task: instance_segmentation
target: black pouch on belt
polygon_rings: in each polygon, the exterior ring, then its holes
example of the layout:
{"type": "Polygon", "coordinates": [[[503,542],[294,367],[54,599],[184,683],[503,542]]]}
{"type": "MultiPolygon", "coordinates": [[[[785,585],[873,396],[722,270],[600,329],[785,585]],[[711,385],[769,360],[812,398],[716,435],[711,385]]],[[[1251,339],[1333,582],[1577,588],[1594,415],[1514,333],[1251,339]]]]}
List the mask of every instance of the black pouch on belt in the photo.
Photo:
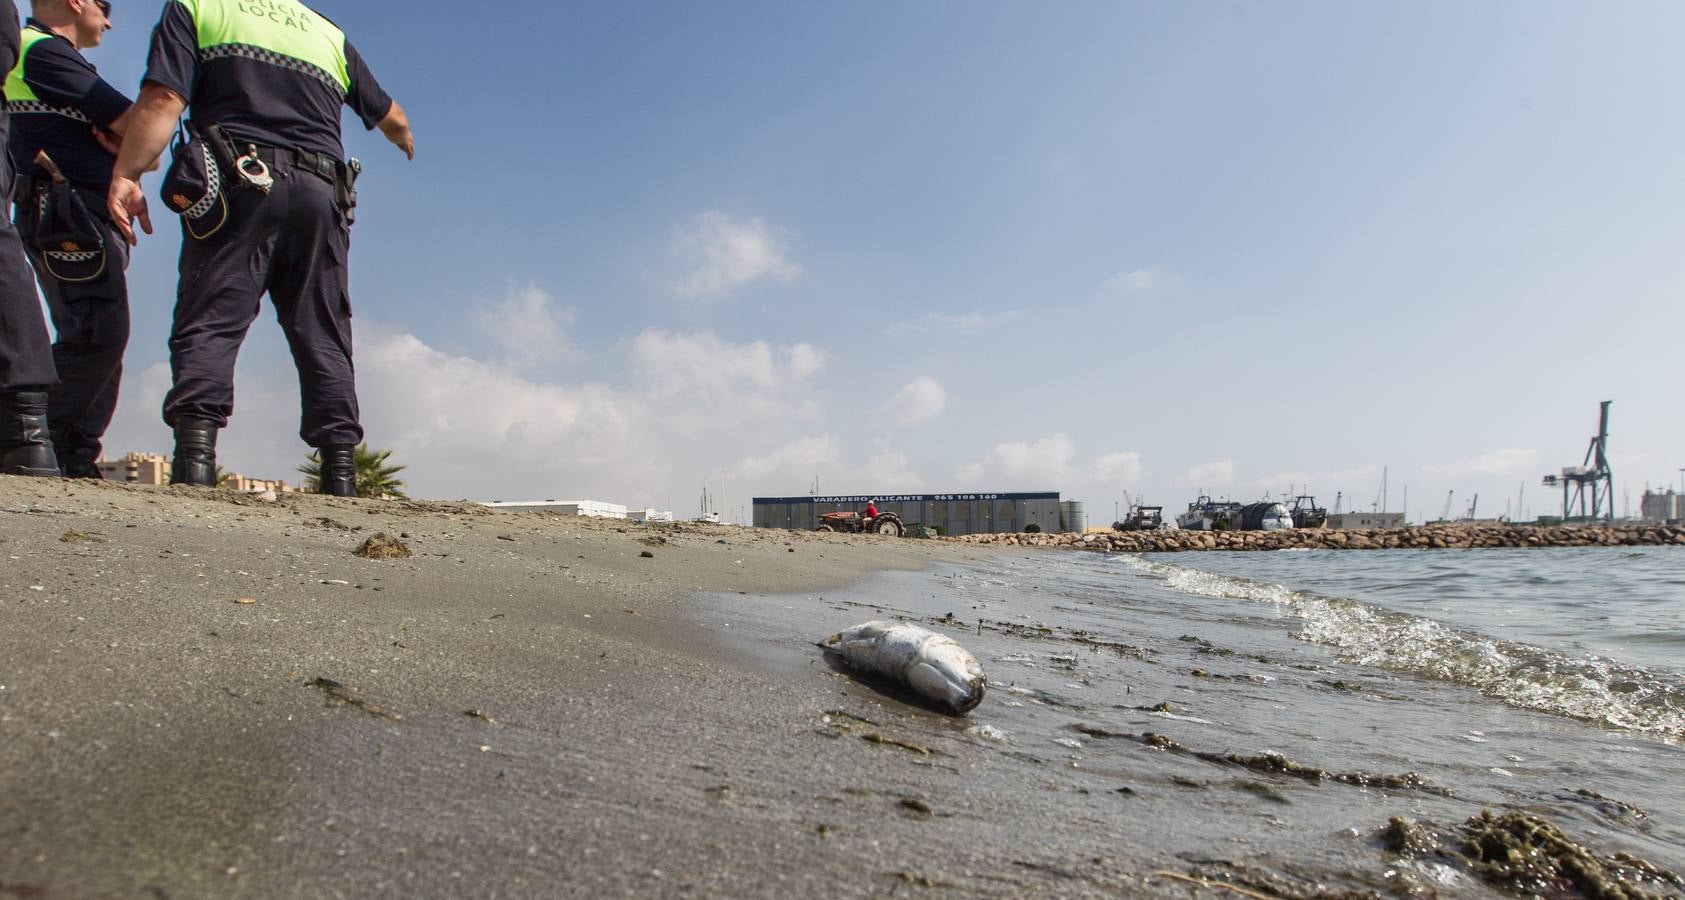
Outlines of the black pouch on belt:
{"type": "Polygon", "coordinates": [[[28,201],[30,246],[40,252],[46,271],[61,282],[74,283],[93,281],[104,273],[107,261],[106,230],[103,219],[89,209],[82,192],[66,181],[43,151],[35,161],[54,174],[53,180],[32,179],[33,195],[28,201]]]}
{"type": "Polygon", "coordinates": [[[337,165],[334,183],[336,199],[348,225],[353,224],[355,220],[355,209],[357,205],[357,193],[354,186],[363,169],[358,159],[353,158],[346,162],[337,165]]]}
{"type": "Polygon", "coordinates": [[[189,123],[177,135],[173,148],[173,158],[161,186],[162,199],[169,208],[182,216],[188,233],[196,239],[208,239],[225,225],[229,216],[228,192],[240,183],[235,168],[236,161],[232,142],[218,125],[209,126],[202,134],[189,123]]]}

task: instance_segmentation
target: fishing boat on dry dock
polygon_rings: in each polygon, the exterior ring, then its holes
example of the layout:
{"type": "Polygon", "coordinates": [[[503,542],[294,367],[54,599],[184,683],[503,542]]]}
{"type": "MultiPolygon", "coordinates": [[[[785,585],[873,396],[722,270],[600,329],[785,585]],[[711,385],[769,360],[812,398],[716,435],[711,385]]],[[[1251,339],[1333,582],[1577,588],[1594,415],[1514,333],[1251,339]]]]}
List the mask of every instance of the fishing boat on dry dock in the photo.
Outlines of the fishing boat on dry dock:
{"type": "Polygon", "coordinates": [[[1323,528],[1327,522],[1328,512],[1326,508],[1316,506],[1316,497],[1307,495],[1299,495],[1294,498],[1293,506],[1289,510],[1294,528],[1323,528]]]}
{"type": "Polygon", "coordinates": [[[1156,530],[1164,528],[1163,515],[1163,508],[1159,506],[1145,506],[1137,504],[1131,506],[1128,514],[1120,521],[1113,523],[1113,531],[1133,531],[1156,530]]]}
{"type": "Polygon", "coordinates": [[[1242,504],[1229,501],[1213,501],[1208,495],[1200,495],[1195,501],[1189,504],[1187,511],[1177,517],[1177,524],[1180,529],[1203,531],[1230,530],[1236,527],[1242,504]]]}
{"type": "Polygon", "coordinates": [[[1230,501],[1214,501],[1208,496],[1202,495],[1190,505],[1186,512],[1176,518],[1180,529],[1200,531],[1225,531],[1230,530],[1267,531],[1295,528],[1292,516],[1283,503],[1269,500],[1246,504],[1230,501]]]}

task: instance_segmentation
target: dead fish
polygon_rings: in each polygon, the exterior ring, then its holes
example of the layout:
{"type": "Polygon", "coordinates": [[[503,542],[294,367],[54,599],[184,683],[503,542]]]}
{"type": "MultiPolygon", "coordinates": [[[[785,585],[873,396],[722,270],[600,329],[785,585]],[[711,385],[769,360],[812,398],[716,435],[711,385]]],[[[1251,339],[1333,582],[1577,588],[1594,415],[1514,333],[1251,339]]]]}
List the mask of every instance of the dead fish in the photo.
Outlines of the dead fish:
{"type": "Polygon", "coordinates": [[[822,648],[839,653],[851,668],[890,677],[901,682],[922,696],[943,704],[961,715],[976,707],[984,697],[986,681],[984,671],[974,656],[949,637],[907,623],[871,621],[833,635],[818,643],[822,648]]]}

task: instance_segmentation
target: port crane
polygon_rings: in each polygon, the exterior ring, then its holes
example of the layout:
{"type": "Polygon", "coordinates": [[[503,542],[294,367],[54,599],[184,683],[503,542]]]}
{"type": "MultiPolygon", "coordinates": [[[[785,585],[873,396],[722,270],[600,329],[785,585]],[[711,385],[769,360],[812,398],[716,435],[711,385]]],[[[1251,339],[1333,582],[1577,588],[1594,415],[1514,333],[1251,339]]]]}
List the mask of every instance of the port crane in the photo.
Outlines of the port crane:
{"type": "Polygon", "coordinates": [[[1564,467],[1559,475],[1544,475],[1542,482],[1547,488],[1561,486],[1563,491],[1563,517],[1565,521],[1572,518],[1614,521],[1612,471],[1607,458],[1608,429],[1611,401],[1603,401],[1601,405],[1599,431],[1590,441],[1584,460],[1580,466],[1564,467]],[[1586,496],[1588,487],[1590,494],[1589,509],[1586,496]]]}

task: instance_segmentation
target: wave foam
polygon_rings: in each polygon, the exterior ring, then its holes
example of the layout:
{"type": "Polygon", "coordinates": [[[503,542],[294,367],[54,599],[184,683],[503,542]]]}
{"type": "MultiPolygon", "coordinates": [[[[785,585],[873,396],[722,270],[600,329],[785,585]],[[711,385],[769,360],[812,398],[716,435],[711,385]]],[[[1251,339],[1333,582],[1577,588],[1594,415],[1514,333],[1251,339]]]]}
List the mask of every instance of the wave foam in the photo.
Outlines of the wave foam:
{"type": "Polygon", "coordinates": [[[1124,555],[1121,560],[1133,570],[1157,576],[1173,589],[1195,595],[1271,604],[1286,608],[1303,622],[1295,637],[1336,649],[1343,661],[1420,675],[1469,686],[1516,706],[1663,736],[1673,740],[1685,739],[1685,686],[1674,673],[1660,673],[1594,656],[1574,656],[1526,644],[1461,631],[1429,619],[1385,610],[1351,599],[1326,597],[1277,584],[1206,572],[1124,555]]]}

